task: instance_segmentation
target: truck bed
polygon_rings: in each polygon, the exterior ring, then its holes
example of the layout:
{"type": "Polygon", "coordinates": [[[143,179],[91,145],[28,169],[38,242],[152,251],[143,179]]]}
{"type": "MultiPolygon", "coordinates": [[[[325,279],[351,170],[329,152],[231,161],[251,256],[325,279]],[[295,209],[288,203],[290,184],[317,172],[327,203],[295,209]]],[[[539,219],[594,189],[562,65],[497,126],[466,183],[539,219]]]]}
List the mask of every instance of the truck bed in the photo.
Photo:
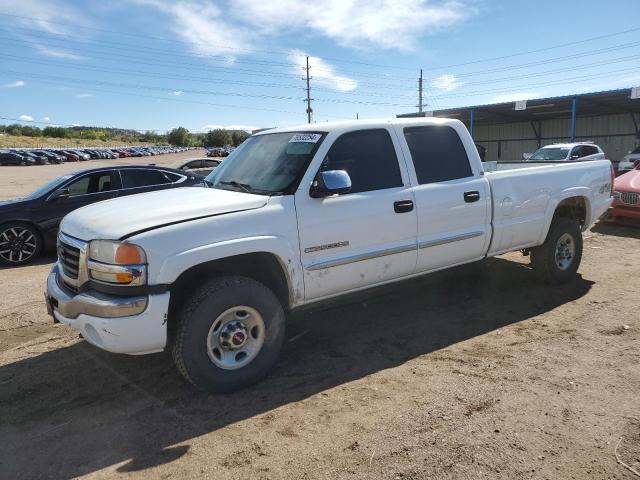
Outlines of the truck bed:
{"type": "Polygon", "coordinates": [[[558,201],[564,196],[577,196],[585,199],[585,210],[589,216],[592,212],[593,218],[587,218],[585,224],[587,226],[605,212],[610,202],[611,165],[609,160],[589,160],[591,161],[535,162],[483,162],[485,176],[489,182],[493,199],[492,221],[494,232],[488,255],[495,255],[516,249],[527,248],[538,245],[543,242],[558,201]]]}

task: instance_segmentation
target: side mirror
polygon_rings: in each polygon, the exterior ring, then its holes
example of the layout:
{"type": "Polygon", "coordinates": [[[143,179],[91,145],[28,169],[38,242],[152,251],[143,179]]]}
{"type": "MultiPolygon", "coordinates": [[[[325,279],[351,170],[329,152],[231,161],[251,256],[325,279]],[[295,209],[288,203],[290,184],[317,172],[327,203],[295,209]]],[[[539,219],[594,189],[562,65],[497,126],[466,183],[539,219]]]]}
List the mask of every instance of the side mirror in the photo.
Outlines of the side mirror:
{"type": "Polygon", "coordinates": [[[66,188],[62,188],[55,191],[50,195],[49,200],[51,201],[60,199],[67,198],[70,196],[70,191],[66,188]]]}
{"type": "Polygon", "coordinates": [[[322,198],[333,195],[348,193],[351,189],[352,183],[347,171],[342,170],[321,171],[313,183],[310,192],[310,196],[313,198],[322,198]]]}
{"type": "Polygon", "coordinates": [[[580,156],[578,155],[572,155],[568,158],[571,160],[576,160],[580,158],[580,156]]]}
{"type": "Polygon", "coordinates": [[[522,155],[522,159],[525,160],[529,160],[531,158],[532,154],[533,153],[523,153],[522,155]]]}

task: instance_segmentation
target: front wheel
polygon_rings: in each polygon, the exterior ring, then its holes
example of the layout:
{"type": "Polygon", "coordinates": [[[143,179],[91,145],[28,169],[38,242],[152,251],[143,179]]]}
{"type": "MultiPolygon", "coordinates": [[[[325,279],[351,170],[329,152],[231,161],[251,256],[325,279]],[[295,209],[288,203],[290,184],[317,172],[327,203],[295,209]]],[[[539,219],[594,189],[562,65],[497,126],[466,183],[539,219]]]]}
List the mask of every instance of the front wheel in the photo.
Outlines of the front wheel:
{"type": "Polygon", "coordinates": [[[233,276],[219,278],[209,281],[184,300],[177,314],[177,327],[172,349],[175,364],[184,377],[197,387],[213,393],[229,393],[250,385],[264,378],[276,363],[281,349],[285,333],[285,316],[282,306],[272,291],[262,284],[246,277],[233,276]]]}
{"type": "Polygon", "coordinates": [[[11,222],[0,226],[0,264],[15,266],[26,264],[38,257],[43,248],[43,243],[40,234],[36,228],[30,225],[19,222],[11,222]]]}
{"type": "Polygon", "coordinates": [[[531,265],[546,283],[555,284],[565,283],[575,275],[580,264],[583,250],[583,241],[580,228],[576,221],[568,218],[558,217],[553,220],[545,241],[541,246],[531,249],[531,265]]]}

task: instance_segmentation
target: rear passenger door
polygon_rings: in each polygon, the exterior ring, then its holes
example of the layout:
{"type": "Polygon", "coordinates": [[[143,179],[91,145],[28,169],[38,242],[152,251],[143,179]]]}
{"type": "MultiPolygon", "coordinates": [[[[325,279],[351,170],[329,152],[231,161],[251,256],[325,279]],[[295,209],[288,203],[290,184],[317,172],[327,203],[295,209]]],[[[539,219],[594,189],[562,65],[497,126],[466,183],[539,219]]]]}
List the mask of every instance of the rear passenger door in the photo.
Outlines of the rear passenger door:
{"type": "Polygon", "coordinates": [[[399,144],[388,128],[378,128],[343,133],[330,146],[328,151],[321,147],[309,170],[310,175],[316,177],[319,171],[344,170],[349,174],[352,184],[351,192],[322,198],[311,198],[308,184],[301,184],[295,196],[301,255],[304,271],[305,299],[315,299],[384,282],[414,273],[416,258],[416,215],[406,165],[400,162],[399,144]]]}
{"type": "MultiPolygon", "coordinates": [[[[488,182],[480,172],[474,172],[468,156],[477,153],[467,151],[457,131],[450,126],[436,125],[401,127],[398,132],[405,140],[406,155],[411,161],[414,168],[412,172],[418,224],[418,255],[416,272],[424,272],[482,258],[488,247],[491,231],[491,197],[488,182]]],[[[468,148],[476,148],[471,143],[468,148]]]]}
{"type": "Polygon", "coordinates": [[[141,169],[120,169],[120,175],[122,184],[122,188],[119,192],[120,196],[147,192],[177,187],[184,181],[185,177],[172,172],[167,172],[159,170],[139,168],[141,169]]]}

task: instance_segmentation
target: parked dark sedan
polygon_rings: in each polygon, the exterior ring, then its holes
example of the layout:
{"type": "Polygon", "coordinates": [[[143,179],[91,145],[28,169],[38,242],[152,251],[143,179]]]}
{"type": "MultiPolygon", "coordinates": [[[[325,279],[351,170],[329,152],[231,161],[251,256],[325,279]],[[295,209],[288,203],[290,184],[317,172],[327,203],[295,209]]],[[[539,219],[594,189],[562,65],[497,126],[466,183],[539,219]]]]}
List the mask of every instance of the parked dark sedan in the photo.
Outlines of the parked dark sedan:
{"type": "Polygon", "coordinates": [[[31,157],[24,156],[14,151],[0,151],[0,165],[21,165],[25,166],[30,165],[34,165],[37,161],[31,157]]]}
{"type": "Polygon", "coordinates": [[[93,203],[121,196],[172,188],[192,186],[204,186],[202,177],[182,171],[168,168],[152,166],[121,166],[85,170],[61,176],[49,182],[23,198],[0,203],[0,263],[12,265],[20,265],[28,263],[38,257],[41,252],[55,249],[59,224],[64,216],[75,209],[93,203]]]}

